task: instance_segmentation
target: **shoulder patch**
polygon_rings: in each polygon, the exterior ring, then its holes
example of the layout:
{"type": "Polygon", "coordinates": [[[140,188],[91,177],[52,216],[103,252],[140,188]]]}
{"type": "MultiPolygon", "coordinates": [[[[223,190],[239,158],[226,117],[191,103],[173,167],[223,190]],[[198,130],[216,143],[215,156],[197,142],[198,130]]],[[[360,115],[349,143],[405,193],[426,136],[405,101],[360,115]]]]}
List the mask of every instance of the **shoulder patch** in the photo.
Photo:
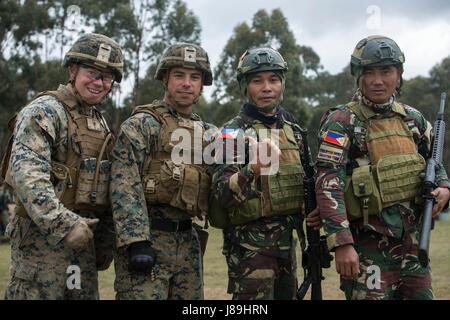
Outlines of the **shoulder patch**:
{"type": "Polygon", "coordinates": [[[224,138],[236,139],[238,135],[239,131],[239,129],[225,128],[223,128],[221,132],[221,137],[224,138]]]}
{"type": "Polygon", "coordinates": [[[338,132],[331,130],[327,130],[327,131],[325,134],[324,141],[341,147],[345,146],[345,144],[347,140],[347,136],[338,132]]]}
{"type": "Polygon", "coordinates": [[[331,146],[325,143],[322,143],[319,148],[319,150],[317,158],[319,161],[319,159],[326,162],[336,163],[338,164],[341,162],[344,150],[342,149],[331,146]]]}

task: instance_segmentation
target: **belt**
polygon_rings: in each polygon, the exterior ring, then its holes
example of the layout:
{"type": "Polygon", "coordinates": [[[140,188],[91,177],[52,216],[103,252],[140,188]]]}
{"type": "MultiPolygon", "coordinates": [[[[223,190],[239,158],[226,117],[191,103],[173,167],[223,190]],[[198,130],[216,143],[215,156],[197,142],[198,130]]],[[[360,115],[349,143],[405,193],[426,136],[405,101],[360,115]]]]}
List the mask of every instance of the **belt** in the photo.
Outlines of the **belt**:
{"type": "Polygon", "coordinates": [[[183,232],[189,230],[191,230],[192,226],[192,221],[191,219],[178,221],[167,220],[157,219],[152,219],[150,225],[150,229],[152,230],[156,230],[170,232],[183,232]]]}

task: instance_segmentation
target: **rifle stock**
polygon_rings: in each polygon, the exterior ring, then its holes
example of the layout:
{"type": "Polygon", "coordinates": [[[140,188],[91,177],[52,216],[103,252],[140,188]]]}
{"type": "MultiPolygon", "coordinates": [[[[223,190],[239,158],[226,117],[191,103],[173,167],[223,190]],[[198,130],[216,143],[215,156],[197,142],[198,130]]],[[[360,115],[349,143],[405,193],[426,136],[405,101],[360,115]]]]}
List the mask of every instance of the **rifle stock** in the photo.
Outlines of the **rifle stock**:
{"type": "Polygon", "coordinates": [[[418,253],[419,262],[423,267],[427,267],[429,262],[429,250],[430,234],[432,227],[432,210],[435,200],[431,193],[436,187],[435,178],[436,180],[436,171],[439,164],[442,164],[443,150],[445,134],[444,109],[445,107],[446,94],[444,91],[441,95],[440,109],[434,125],[434,138],[431,153],[431,157],[427,160],[425,172],[421,174],[421,179],[423,180],[424,188],[424,193],[423,197],[425,200],[420,237],[418,253]]]}

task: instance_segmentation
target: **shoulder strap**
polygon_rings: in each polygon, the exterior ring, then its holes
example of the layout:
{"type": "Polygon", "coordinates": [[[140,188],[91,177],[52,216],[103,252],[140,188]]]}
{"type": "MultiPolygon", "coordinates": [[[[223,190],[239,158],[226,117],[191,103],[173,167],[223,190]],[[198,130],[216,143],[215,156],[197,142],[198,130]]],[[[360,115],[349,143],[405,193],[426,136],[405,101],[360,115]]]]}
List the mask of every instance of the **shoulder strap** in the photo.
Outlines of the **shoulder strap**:
{"type": "Polygon", "coordinates": [[[368,117],[364,115],[363,111],[361,110],[359,102],[353,101],[345,105],[354,112],[358,119],[365,122],[368,118],[368,117]]]}
{"type": "Polygon", "coordinates": [[[139,113],[144,113],[152,115],[159,123],[163,122],[165,117],[166,118],[169,114],[170,117],[170,113],[169,109],[161,105],[150,104],[144,105],[136,106],[133,110],[131,116],[132,116],[139,113]]]}
{"type": "Polygon", "coordinates": [[[34,97],[32,101],[42,96],[49,95],[59,100],[63,105],[64,106],[70,110],[75,109],[78,104],[76,100],[72,97],[63,93],[63,92],[56,90],[52,91],[46,91],[39,93],[34,97]]]}
{"type": "MultiPolygon", "coordinates": [[[[362,105],[355,101],[353,101],[345,105],[348,107],[355,113],[359,120],[364,121],[368,120],[371,117],[376,114],[368,107],[363,105],[362,105]]],[[[399,103],[394,101],[393,105],[392,106],[392,111],[393,111],[403,117],[407,115],[405,110],[403,106],[399,103]]]]}

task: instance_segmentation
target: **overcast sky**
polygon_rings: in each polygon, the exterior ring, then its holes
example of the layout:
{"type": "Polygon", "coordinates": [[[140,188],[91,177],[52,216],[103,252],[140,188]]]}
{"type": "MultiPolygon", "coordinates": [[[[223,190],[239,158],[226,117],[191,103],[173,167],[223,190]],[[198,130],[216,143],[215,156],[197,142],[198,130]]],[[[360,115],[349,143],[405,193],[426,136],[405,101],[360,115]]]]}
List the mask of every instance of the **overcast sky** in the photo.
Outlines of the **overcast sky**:
{"type": "MultiPolygon", "coordinates": [[[[251,26],[253,15],[260,9],[266,9],[269,15],[274,8],[279,8],[287,19],[290,28],[294,33],[297,44],[310,46],[319,55],[324,69],[333,74],[340,72],[349,63],[351,53],[359,40],[370,35],[379,34],[389,36],[397,42],[406,56],[404,78],[408,79],[420,75],[427,76],[430,69],[444,58],[450,55],[450,1],[446,0],[411,1],[363,0],[356,1],[318,0],[186,0],[187,6],[199,18],[202,29],[202,46],[208,51],[213,67],[219,61],[221,52],[238,24],[245,22],[251,26]]],[[[207,97],[210,90],[205,90],[207,97]]]]}

